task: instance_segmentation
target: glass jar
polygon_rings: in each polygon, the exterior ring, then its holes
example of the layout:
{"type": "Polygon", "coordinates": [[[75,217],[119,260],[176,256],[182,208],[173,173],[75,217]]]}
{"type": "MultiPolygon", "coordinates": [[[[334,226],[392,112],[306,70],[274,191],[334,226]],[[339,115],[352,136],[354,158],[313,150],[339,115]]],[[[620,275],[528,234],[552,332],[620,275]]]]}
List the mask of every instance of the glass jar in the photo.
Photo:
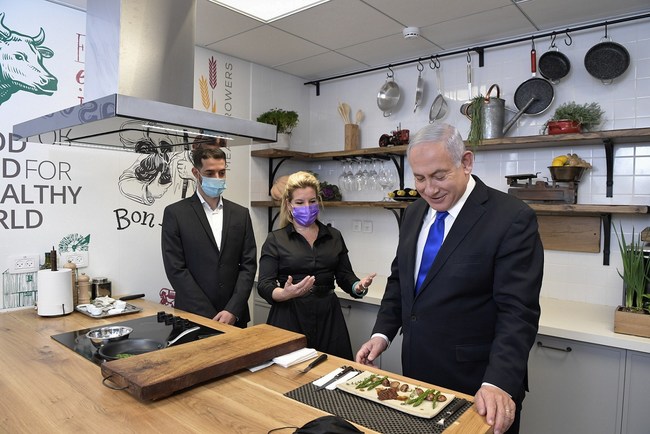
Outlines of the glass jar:
{"type": "Polygon", "coordinates": [[[106,296],[110,297],[112,292],[111,287],[111,283],[109,279],[104,277],[98,277],[92,279],[92,283],[91,287],[92,291],[92,300],[96,299],[97,297],[101,297],[106,296]]]}

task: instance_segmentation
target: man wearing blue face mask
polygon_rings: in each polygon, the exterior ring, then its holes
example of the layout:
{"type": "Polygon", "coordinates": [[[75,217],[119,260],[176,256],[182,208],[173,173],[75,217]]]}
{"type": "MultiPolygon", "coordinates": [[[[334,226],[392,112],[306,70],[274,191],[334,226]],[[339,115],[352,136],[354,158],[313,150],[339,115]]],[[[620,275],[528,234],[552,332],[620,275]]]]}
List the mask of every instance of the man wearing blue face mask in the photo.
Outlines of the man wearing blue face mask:
{"type": "Polygon", "coordinates": [[[162,225],[162,252],[166,275],[175,291],[175,307],[225,323],[245,328],[250,318],[248,302],[257,268],[255,239],[248,209],[222,198],[222,194],[226,188],[226,154],[220,149],[200,149],[192,152],[193,164],[192,172],[197,182],[197,194],[165,207],[162,225]]]}

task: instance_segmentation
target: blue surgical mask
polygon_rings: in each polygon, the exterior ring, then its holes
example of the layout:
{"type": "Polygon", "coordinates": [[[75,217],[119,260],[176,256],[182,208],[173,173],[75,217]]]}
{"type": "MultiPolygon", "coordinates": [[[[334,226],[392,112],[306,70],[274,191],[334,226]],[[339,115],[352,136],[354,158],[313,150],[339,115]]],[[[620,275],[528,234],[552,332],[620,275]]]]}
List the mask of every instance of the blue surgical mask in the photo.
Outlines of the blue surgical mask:
{"type": "Polygon", "coordinates": [[[201,187],[204,193],[211,198],[215,198],[221,196],[226,188],[226,180],[218,178],[202,177],[201,187]]]}
{"type": "Polygon", "coordinates": [[[295,222],[302,226],[309,226],[315,222],[319,213],[319,204],[309,204],[311,205],[293,207],[292,214],[295,222]]]}

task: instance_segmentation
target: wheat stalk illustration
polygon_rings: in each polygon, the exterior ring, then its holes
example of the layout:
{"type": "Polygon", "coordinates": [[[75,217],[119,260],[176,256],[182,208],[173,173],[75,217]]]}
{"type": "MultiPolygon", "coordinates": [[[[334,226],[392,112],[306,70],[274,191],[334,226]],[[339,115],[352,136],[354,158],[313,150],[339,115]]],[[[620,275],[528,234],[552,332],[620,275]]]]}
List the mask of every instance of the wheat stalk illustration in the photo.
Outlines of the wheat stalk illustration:
{"type": "Polygon", "coordinates": [[[206,79],[202,74],[199,79],[200,91],[201,95],[202,103],[205,109],[208,110],[210,107],[210,97],[208,93],[208,84],[206,79]]]}
{"type": "Polygon", "coordinates": [[[214,97],[214,90],[217,85],[217,63],[213,56],[209,60],[209,82],[212,89],[212,112],[215,113],[216,111],[216,101],[214,97]]]}

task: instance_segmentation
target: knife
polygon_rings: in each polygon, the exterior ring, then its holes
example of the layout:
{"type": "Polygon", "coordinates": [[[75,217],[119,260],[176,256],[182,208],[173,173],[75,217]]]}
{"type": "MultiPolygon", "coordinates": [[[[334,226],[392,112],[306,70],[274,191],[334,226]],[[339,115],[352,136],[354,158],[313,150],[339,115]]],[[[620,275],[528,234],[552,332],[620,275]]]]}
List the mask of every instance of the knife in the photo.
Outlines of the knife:
{"type": "Polygon", "coordinates": [[[328,356],[328,355],[324,353],[322,354],[303,369],[298,372],[302,373],[306,373],[307,372],[319,364],[327,360],[328,356]]]}
{"type": "Polygon", "coordinates": [[[341,371],[328,381],[322,385],[317,387],[316,390],[317,391],[321,390],[325,388],[331,384],[339,380],[349,373],[355,369],[351,366],[345,366],[342,371],[341,371]]]}
{"type": "Polygon", "coordinates": [[[134,295],[129,295],[121,297],[120,298],[119,300],[124,301],[126,301],[141,298],[145,296],[145,294],[132,294],[134,295]]]}
{"type": "Polygon", "coordinates": [[[461,398],[454,404],[447,409],[443,415],[443,418],[438,421],[436,425],[444,426],[445,422],[450,418],[458,411],[467,403],[467,400],[461,398]]]}

